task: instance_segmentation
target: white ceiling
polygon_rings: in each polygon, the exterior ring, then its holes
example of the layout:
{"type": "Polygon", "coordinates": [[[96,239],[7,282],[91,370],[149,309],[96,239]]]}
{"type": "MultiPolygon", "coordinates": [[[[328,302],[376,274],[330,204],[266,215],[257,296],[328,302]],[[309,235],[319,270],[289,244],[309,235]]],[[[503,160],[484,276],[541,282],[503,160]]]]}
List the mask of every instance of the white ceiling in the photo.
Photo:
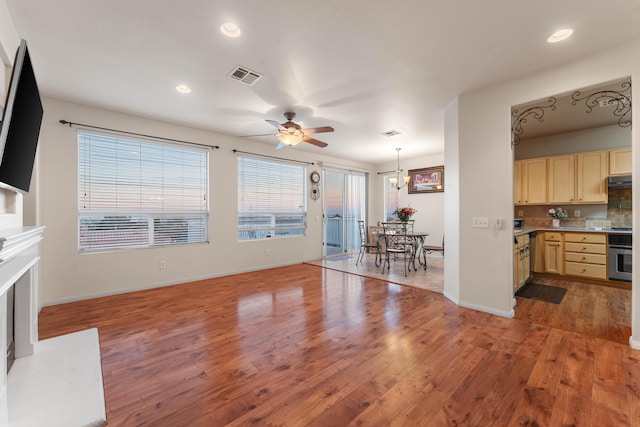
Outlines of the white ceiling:
{"type": "MultiPolygon", "coordinates": [[[[402,147],[403,158],[443,151],[443,110],[463,92],[552,66],[640,36],[640,0],[540,0],[533,2],[506,0],[405,0],[401,1],[355,0],[294,1],[290,0],[184,0],[106,0],[6,0],[20,36],[28,41],[40,89],[46,95],[236,136],[269,133],[275,129],[263,120],[285,121],[282,113],[290,109],[297,113],[296,121],[304,127],[333,126],[336,132],[315,136],[330,145],[325,149],[302,143],[296,148],[374,163],[396,160],[395,147],[402,147]],[[237,64],[265,75],[253,87],[246,86],[226,77],[237,64]],[[546,37],[564,27],[574,28],[574,37],[562,43],[547,44],[546,37]],[[220,33],[220,24],[232,20],[243,30],[239,38],[229,38],[220,33]],[[178,93],[174,86],[184,83],[194,91],[187,95],[178,93]],[[403,134],[389,138],[380,134],[393,128],[403,134]]],[[[275,137],[255,138],[276,147],[275,137]]]]}

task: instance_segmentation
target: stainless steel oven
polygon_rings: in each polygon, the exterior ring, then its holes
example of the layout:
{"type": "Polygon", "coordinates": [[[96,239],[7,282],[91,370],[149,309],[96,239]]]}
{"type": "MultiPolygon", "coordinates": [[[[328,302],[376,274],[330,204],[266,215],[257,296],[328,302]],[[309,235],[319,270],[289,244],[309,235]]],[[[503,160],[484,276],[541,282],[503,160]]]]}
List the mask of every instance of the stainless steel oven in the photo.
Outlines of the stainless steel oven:
{"type": "Polygon", "coordinates": [[[624,234],[609,234],[609,253],[608,266],[609,279],[612,280],[631,282],[632,280],[632,234],[622,233],[624,234]]]}

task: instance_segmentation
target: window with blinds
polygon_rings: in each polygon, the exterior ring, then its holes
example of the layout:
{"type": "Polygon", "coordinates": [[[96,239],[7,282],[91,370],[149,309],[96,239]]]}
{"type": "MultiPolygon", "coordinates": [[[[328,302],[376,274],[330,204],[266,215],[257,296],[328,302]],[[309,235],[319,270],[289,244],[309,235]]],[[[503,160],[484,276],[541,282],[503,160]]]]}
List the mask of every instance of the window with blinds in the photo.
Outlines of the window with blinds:
{"type": "Polygon", "coordinates": [[[238,155],[238,237],[240,241],[304,235],[306,230],[306,166],[289,162],[249,156],[238,155]]]}
{"type": "Polygon", "coordinates": [[[88,252],[208,242],[208,149],[193,146],[170,144],[156,140],[135,138],[78,130],[78,178],[79,252],[88,252]]]}

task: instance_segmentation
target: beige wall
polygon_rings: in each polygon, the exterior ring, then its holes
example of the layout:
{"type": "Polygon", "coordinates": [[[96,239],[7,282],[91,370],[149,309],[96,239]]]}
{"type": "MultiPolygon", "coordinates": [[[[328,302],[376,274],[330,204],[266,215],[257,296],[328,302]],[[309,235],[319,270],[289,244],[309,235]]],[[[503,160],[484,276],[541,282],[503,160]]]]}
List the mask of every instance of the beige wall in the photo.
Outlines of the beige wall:
{"type": "MultiPolygon", "coordinates": [[[[20,41],[5,2],[3,0],[0,4],[0,102],[4,108],[5,100],[11,74],[11,70],[20,41]]],[[[22,220],[23,198],[20,194],[8,190],[0,189],[0,228],[16,227],[22,225],[22,220]]]]}
{"type": "Polygon", "coordinates": [[[604,150],[613,149],[631,146],[631,127],[621,127],[617,125],[607,126],[528,139],[524,139],[515,147],[514,156],[516,160],[576,153],[581,152],[604,150]]]}
{"type": "Polygon", "coordinates": [[[308,231],[305,237],[246,242],[237,242],[237,221],[236,159],[233,149],[278,156],[317,163],[315,169],[319,161],[372,171],[373,165],[339,159],[297,149],[289,149],[274,153],[274,146],[252,141],[155,121],[49,98],[44,98],[45,113],[41,133],[38,170],[40,184],[37,193],[29,196],[37,198],[36,223],[47,226],[42,247],[40,302],[44,305],[65,301],[204,278],[303,262],[321,257],[321,225],[322,201],[308,200],[308,231]],[[94,254],[77,254],[77,149],[76,128],[60,125],[59,119],[212,145],[220,145],[221,149],[211,151],[210,170],[210,244],[134,250],[94,254]],[[161,270],[158,263],[165,259],[168,268],[161,270]]]}
{"type": "MultiPolygon", "coordinates": [[[[418,210],[415,217],[415,230],[426,231],[430,234],[425,241],[427,245],[441,245],[444,228],[444,192],[432,193],[408,194],[408,187],[399,189],[399,206],[410,206],[418,210]]],[[[444,153],[427,156],[400,159],[400,166],[407,175],[409,170],[444,165],[444,153]]],[[[382,196],[384,181],[383,176],[375,173],[372,177],[376,194],[380,196],[376,201],[371,224],[385,220],[384,200],[382,196]]],[[[377,171],[395,170],[397,166],[397,161],[382,164],[377,166],[377,171]]],[[[445,178],[445,192],[448,187],[445,178]]]]}
{"type": "MultiPolygon", "coordinates": [[[[513,215],[513,153],[510,146],[510,110],[512,106],[560,93],[628,76],[633,77],[632,99],[638,99],[637,85],[640,80],[640,41],[633,41],[558,67],[462,95],[459,99],[459,135],[457,160],[460,184],[460,221],[458,246],[448,245],[449,256],[460,257],[460,304],[508,316],[512,309],[512,259],[513,241],[511,224],[501,231],[493,225],[496,218],[511,219],[513,215]],[[473,229],[471,225],[473,216],[489,217],[490,229],[473,229]]],[[[640,348],[640,296],[635,285],[632,292],[632,323],[634,347],[640,348]]],[[[638,174],[639,141],[637,125],[632,131],[632,138],[634,174],[638,174]]],[[[634,214],[634,228],[638,228],[640,192],[634,192],[633,208],[634,214]]],[[[640,249],[634,252],[634,265],[639,265],[640,249]]],[[[455,232],[456,224],[447,224],[446,233],[455,232]]],[[[633,281],[638,284],[640,272],[635,268],[633,281]]],[[[634,108],[633,121],[638,123],[639,111],[634,108]]],[[[445,278],[449,277],[446,270],[453,267],[445,261],[445,278]]],[[[638,247],[638,233],[634,233],[634,247],[638,247]]],[[[445,153],[451,142],[446,138],[445,153]]]]}

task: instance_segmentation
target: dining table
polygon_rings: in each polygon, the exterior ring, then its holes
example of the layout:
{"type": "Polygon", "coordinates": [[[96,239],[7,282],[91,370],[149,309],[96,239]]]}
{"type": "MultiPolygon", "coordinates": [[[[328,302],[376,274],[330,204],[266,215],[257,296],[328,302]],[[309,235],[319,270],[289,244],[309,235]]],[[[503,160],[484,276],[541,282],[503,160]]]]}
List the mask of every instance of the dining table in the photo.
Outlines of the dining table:
{"type": "MultiPolygon", "coordinates": [[[[416,262],[416,257],[418,260],[418,264],[426,270],[427,266],[426,254],[422,249],[424,245],[425,238],[431,235],[427,232],[423,231],[403,231],[394,230],[386,232],[388,235],[392,235],[395,237],[411,241],[412,249],[411,255],[409,261],[409,266],[413,266],[414,271],[417,271],[416,262]]],[[[376,238],[376,243],[378,247],[378,252],[382,255],[383,249],[381,243],[382,238],[386,236],[383,230],[375,232],[376,238]]]]}

